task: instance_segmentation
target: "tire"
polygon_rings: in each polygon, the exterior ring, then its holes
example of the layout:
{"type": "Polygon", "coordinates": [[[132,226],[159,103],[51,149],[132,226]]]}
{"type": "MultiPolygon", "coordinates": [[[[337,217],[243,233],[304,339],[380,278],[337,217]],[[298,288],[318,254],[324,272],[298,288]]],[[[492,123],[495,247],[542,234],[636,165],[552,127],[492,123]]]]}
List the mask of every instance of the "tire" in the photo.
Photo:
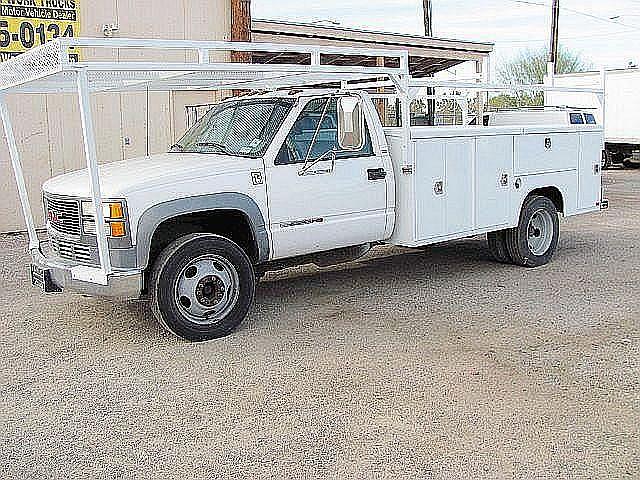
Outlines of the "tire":
{"type": "Polygon", "coordinates": [[[503,230],[499,231],[493,232],[487,234],[488,246],[491,254],[497,262],[508,264],[513,263],[513,260],[508,252],[506,240],[507,230],[503,230]]]}
{"type": "Polygon", "coordinates": [[[557,248],[559,236],[559,221],[558,212],[553,202],[545,196],[531,196],[525,200],[521,213],[518,227],[506,232],[506,243],[508,252],[514,264],[529,268],[539,267],[548,264],[553,257],[557,248]]]}
{"type": "Polygon", "coordinates": [[[624,160],[626,161],[623,161],[623,165],[625,168],[632,169],[636,169],[640,168],[640,163],[633,162],[628,160],[624,160]]]}
{"type": "Polygon", "coordinates": [[[194,342],[206,341],[227,336],[239,326],[246,317],[254,301],[256,279],[251,261],[240,247],[229,239],[217,235],[205,234],[190,234],[175,241],[162,252],[153,266],[149,288],[151,309],[159,322],[170,332],[183,339],[194,342]]]}

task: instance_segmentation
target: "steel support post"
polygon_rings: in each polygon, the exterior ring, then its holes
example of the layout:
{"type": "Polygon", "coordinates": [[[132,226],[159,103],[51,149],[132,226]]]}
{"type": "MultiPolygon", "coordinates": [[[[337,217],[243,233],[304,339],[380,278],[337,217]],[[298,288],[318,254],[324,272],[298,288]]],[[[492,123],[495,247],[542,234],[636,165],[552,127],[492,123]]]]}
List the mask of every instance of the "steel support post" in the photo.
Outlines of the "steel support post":
{"type": "Polygon", "coordinates": [[[112,270],[108,246],[107,233],[105,227],[105,220],[102,205],[102,199],[99,176],[95,132],[91,107],[88,75],[85,69],[80,69],[77,73],[77,86],[82,124],[84,147],[88,172],[90,179],[90,187],[92,199],[95,211],[96,232],[101,269],[105,277],[112,273],[112,270]]]}

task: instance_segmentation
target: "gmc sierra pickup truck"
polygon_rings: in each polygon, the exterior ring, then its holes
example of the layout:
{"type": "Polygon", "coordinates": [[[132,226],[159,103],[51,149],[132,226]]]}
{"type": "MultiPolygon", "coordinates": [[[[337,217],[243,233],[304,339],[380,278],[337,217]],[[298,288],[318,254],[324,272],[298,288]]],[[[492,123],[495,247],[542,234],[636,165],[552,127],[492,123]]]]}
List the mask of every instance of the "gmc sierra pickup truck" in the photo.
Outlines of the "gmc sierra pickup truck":
{"type": "Polygon", "coordinates": [[[43,188],[50,247],[33,262],[33,277],[49,291],[69,290],[131,299],[147,297],[158,320],[170,331],[186,340],[201,341],[228,335],[244,320],[253,304],[256,281],[267,271],[310,262],[323,266],[354,260],[381,243],[415,247],[487,233],[489,247],[498,261],[536,268],[550,261],[558,245],[559,217],[601,210],[602,126],[585,124],[565,126],[411,127],[409,139],[402,128],[384,128],[372,99],[363,90],[287,90],[228,99],[213,108],[165,153],[102,165],[100,170],[105,225],[96,225],[87,169],[50,179],[43,188]],[[96,228],[106,228],[113,273],[105,287],[73,279],[69,270],[80,265],[99,265],[96,228]]]}

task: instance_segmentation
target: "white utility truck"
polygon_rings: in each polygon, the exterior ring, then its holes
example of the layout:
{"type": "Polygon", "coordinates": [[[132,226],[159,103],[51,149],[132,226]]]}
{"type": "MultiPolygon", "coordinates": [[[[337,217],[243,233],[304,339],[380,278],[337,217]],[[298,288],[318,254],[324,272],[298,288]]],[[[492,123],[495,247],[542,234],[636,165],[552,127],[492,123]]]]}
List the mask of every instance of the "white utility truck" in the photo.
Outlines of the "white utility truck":
{"type": "MultiPolygon", "coordinates": [[[[409,74],[407,52],[219,42],[63,39],[34,50],[0,66],[0,88],[7,93],[78,92],[88,168],[50,179],[43,188],[49,242],[39,242],[34,228],[9,114],[3,101],[0,106],[30,234],[33,283],[50,292],[73,290],[90,294],[132,298],[148,297],[155,317],[172,332],[186,340],[201,341],[228,335],[244,320],[252,304],[257,279],[267,271],[310,262],[323,266],[356,259],[380,243],[414,247],[488,233],[490,249],[499,261],[534,268],[550,262],[559,241],[559,213],[566,217],[600,210],[602,204],[600,163],[604,131],[599,125],[476,127],[410,127],[410,101],[426,86],[439,86],[432,80],[413,79],[409,74]],[[165,153],[98,166],[89,97],[92,92],[134,90],[224,89],[241,88],[250,93],[221,102],[196,123],[165,153]],[[198,50],[199,63],[68,62],[65,52],[70,48],[177,48],[198,50]],[[209,62],[210,50],[309,52],[309,65],[233,65],[209,62]],[[384,128],[369,91],[401,98],[402,127],[384,128]],[[397,59],[396,67],[356,67],[323,63],[326,53],[397,59]]],[[[479,89],[477,83],[455,88],[479,89]]]]}
{"type": "Polygon", "coordinates": [[[598,121],[605,123],[605,154],[603,158],[604,167],[608,168],[614,164],[623,165],[628,168],[640,168],[640,122],[637,115],[640,110],[640,68],[634,68],[609,70],[602,72],[588,72],[554,76],[554,84],[558,86],[590,87],[599,86],[604,82],[606,86],[606,95],[604,103],[604,107],[596,96],[588,92],[577,92],[547,91],[546,96],[546,105],[555,106],[567,105],[580,108],[589,108],[595,115],[598,121]]]}

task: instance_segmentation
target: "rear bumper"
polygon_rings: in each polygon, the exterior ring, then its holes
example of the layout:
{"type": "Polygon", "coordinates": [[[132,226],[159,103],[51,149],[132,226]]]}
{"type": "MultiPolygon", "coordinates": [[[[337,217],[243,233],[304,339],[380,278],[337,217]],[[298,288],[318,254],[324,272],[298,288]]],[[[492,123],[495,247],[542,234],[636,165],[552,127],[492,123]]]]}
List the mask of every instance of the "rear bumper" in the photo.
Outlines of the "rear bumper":
{"type": "Polygon", "coordinates": [[[68,290],[87,295],[131,300],[140,298],[143,288],[143,273],[138,270],[120,270],[106,276],[106,285],[78,279],[73,270],[81,266],[67,262],[52,256],[46,256],[39,250],[33,250],[31,254],[32,258],[32,264],[44,270],[48,271],[48,275],[54,285],[61,290],[68,290]]]}

